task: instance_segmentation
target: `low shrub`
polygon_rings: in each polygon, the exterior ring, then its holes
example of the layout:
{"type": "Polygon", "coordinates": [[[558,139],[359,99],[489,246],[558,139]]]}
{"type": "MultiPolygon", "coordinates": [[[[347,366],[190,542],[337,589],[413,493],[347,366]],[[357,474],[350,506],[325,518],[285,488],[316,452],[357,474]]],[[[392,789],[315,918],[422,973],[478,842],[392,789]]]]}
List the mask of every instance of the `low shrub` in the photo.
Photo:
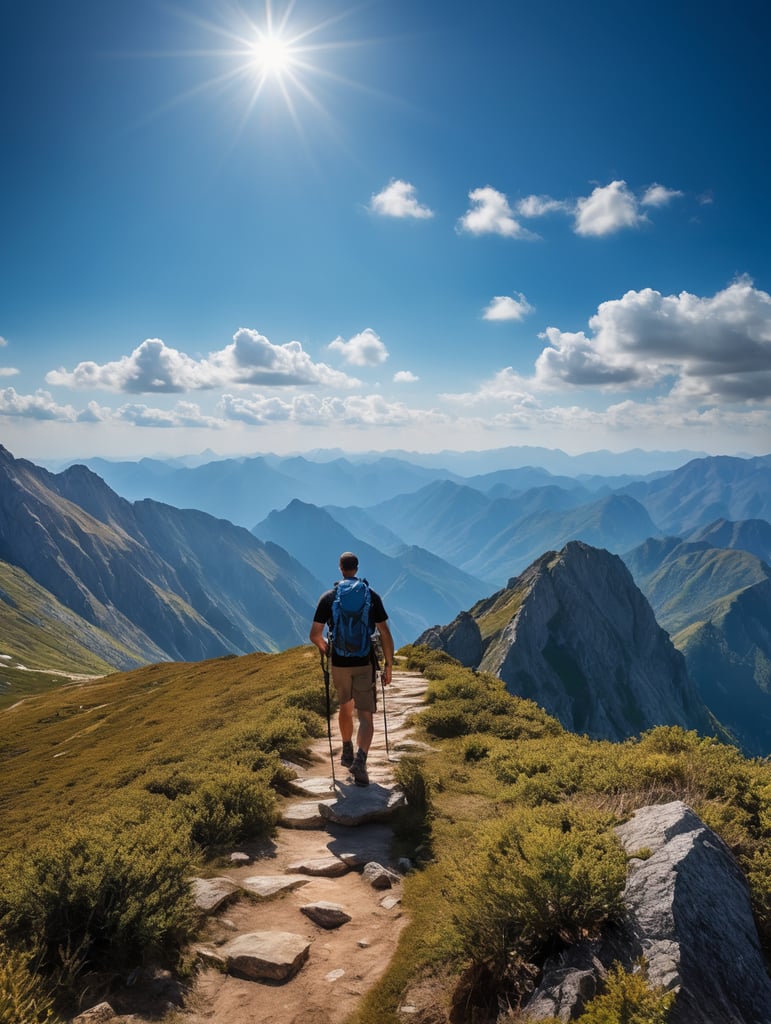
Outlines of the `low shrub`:
{"type": "Polygon", "coordinates": [[[58,1024],[59,1019],[54,1012],[52,999],[46,982],[33,968],[34,959],[32,954],[8,947],[0,943],[0,1024],[58,1024]]]}
{"type": "Polygon", "coordinates": [[[577,1020],[584,1024],[666,1024],[676,995],[661,988],[651,986],[645,966],[642,962],[633,972],[626,972],[620,964],[616,964],[610,971],[602,993],[591,1000],[577,1020]]]}
{"type": "Polygon", "coordinates": [[[474,964],[484,967],[485,984],[516,991],[524,966],[546,953],[586,936],[596,934],[604,923],[621,912],[621,894],[626,878],[626,857],[605,815],[565,805],[539,808],[538,812],[520,809],[503,820],[487,824],[481,831],[482,840],[478,851],[457,865],[452,877],[455,927],[474,964]]]}
{"type": "Polygon", "coordinates": [[[78,976],[84,972],[119,974],[147,961],[175,964],[182,946],[190,934],[193,921],[192,899],[186,879],[190,866],[190,849],[186,837],[167,819],[128,823],[102,818],[85,827],[75,825],[8,860],[0,877],[0,938],[15,948],[34,948],[40,951],[40,968],[70,995],[75,995],[78,976]]]}
{"type": "Polygon", "coordinates": [[[277,802],[270,781],[262,772],[255,772],[244,766],[223,766],[217,774],[204,779],[190,794],[180,797],[175,805],[175,811],[194,842],[207,853],[227,845],[232,845],[244,840],[255,839],[271,833],[277,820],[277,802]]]}

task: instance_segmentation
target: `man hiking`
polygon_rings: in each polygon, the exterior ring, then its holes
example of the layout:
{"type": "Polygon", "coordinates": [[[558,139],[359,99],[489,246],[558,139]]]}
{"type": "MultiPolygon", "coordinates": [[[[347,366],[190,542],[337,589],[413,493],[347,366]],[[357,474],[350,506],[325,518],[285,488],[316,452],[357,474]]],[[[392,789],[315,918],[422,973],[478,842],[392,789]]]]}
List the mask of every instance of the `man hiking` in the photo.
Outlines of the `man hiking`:
{"type": "Polygon", "coordinates": [[[376,627],[379,634],[385,662],[382,672],[382,683],[390,684],[394,652],[394,645],[382,599],[365,581],[358,578],[358,557],[350,552],[344,552],[339,558],[339,567],[343,578],[333,588],[322,595],[318,603],[310,633],[310,641],[318,647],[323,656],[331,655],[332,677],[339,700],[338,724],[342,741],[341,765],[349,769],[356,785],[365,786],[369,784],[366,762],[374,731],[373,717],[376,707],[375,661],[371,643],[371,635],[376,627]],[[358,715],[357,748],[355,755],[352,741],[354,706],[358,715]]]}

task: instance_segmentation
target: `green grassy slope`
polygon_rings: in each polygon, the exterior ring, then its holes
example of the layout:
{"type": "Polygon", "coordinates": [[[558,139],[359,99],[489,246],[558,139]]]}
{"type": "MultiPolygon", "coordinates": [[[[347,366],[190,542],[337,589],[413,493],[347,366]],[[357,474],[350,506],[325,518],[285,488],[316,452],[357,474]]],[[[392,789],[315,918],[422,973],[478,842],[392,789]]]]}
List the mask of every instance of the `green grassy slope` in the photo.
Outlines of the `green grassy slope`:
{"type": "Polygon", "coordinates": [[[126,661],[131,655],[118,642],[65,607],[21,569],[0,561],[0,708],[11,704],[21,697],[61,684],[62,676],[99,675],[112,671],[117,660],[126,661]]]}
{"type": "Polygon", "coordinates": [[[323,699],[323,684],[315,648],[305,647],[275,655],[260,654],[195,663],[160,663],[127,673],[116,673],[94,682],[62,686],[59,690],[34,696],[0,713],[0,815],[3,821],[0,849],[17,847],[60,820],[87,817],[108,810],[165,802],[165,797],[148,791],[176,772],[191,773],[237,756],[242,748],[245,760],[258,745],[249,741],[249,731],[264,731],[273,711],[281,711],[285,697],[308,687],[323,699]]]}

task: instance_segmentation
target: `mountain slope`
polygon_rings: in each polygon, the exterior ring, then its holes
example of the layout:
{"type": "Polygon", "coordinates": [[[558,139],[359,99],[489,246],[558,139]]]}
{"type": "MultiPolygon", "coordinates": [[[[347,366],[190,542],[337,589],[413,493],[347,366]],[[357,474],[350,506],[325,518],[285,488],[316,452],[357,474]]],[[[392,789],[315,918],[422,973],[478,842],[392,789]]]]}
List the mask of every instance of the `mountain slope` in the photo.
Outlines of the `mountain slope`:
{"type": "Polygon", "coordinates": [[[721,456],[693,460],[679,469],[651,482],[638,482],[623,488],[622,493],[629,494],[642,503],[663,532],[675,535],[682,535],[720,519],[732,520],[761,519],[771,522],[771,455],[749,459],[721,456]]]}
{"type": "Polygon", "coordinates": [[[56,475],[13,457],[0,446],[0,558],[20,568],[77,615],[107,633],[129,652],[129,660],[117,662],[118,667],[165,658],[188,660],[261,649],[276,650],[305,640],[312,609],[310,595],[319,584],[284,552],[270,550],[245,530],[199,512],[184,511],[147,500],[133,505],[114,494],[100,478],[81,465],[56,475]]]}
{"type": "Polygon", "coordinates": [[[22,570],[5,562],[0,562],[0,657],[20,662],[28,669],[50,669],[63,672],[84,673],[105,673],[122,661],[139,666],[140,658],[131,658],[130,652],[116,644],[108,635],[84,620],[67,608],[22,570]]]}
{"type": "Polygon", "coordinates": [[[705,542],[680,542],[670,537],[659,541],[652,540],[624,555],[624,560],[638,585],[648,599],[660,624],[671,633],[675,633],[693,623],[709,618],[709,608],[733,594],[771,577],[771,567],[746,551],[714,547],[705,542]]]}
{"type": "Polygon", "coordinates": [[[548,551],[502,590],[472,607],[464,621],[428,631],[418,642],[444,648],[447,640],[461,626],[469,637],[469,616],[477,626],[481,655],[477,668],[495,673],[513,694],[535,700],[567,728],[597,738],[620,740],[659,724],[676,724],[711,734],[712,720],[688,676],[685,661],[656,622],[652,610],[619,557],[574,540],[557,553],[548,551]]]}
{"type": "Polygon", "coordinates": [[[755,519],[733,522],[723,518],[694,531],[684,539],[695,542],[703,542],[715,547],[735,549],[746,551],[767,563],[771,564],[771,523],[762,519],[755,519]]]}
{"type": "Polygon", "coordinates": [[[545,550],[561,548],[571,540],[577,540],[618,553],[659,532],[644,508],[629,496],[611,495],[578,507],[554,508],[543,507],[512,523],[488,541],[464,567],[486,579],[492,578],[494,573],[500,579],[519,573],[545,550]]]}
{"type": "Polygon", "coordinates": [[[697,684],[703,699],[723,724],[730,729],[747,754],[766,756],[771,752],[771,578],[746,588],[708,609],[706,621],[695,623],[673,637],[675,644],[684,654],[691,676],[697,684]]]}
{"type": "Polygon", "coordinates": [[[282,510],[273,512],[253,530],[257,536],[278,544],[319,577],[327,581],[326,590],[338,577],[337,564],[340,553],[345,550],[354,550],[359,558],[361,573],[383,598],[398,645],[408,642],[438,618],[456,614],[457,610],[477,598],[486,588],[482,582],[454,567],[435,555],[416,546],[403,548],[396,556],[387,555],[355,536],[323,509],[295,500],[282,510]]]}

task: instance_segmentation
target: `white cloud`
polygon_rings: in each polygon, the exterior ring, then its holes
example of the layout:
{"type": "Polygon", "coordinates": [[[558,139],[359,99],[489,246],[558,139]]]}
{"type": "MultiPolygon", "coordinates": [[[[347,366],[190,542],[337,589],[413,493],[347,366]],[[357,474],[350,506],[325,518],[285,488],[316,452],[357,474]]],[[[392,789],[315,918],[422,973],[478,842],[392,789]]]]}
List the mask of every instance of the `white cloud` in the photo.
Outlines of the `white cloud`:
{"type": "Polygon", "coordinates": [[[77,412],[72,406],[68,405],[63,406],[55,402],[50,393],[39,389],[32,395],[19,395],[14,388],[10,387],[0,390],[0,415],[17,418],[24,418],[49,421],[74,422],[77,417],[77,412]]]}
{"type": "Polygon", "coordinates": [[[309,426],[398,427],[449,423],[449,417],[435,410],[411,409],[400,402],[390,402],[379,395],[336,397],[322,397],[309,393],[287,400],[262,395],[244,396],[224,395],[221,404],[223,418],[258,426],[283,421],[309,426]]]}
{"type": "Polygon", "coordinates": [[[476,235],[487,234],[498,234],[508,238],[533,239],[538,237],[520,224],[515,218],[505,195],[492,187],[488,186],[472,190],[468,195],[473,205],[459,221],[459,229],[476,235]]]}
{"type": "Polygon", "coordinates": [[[393,382],[398,384],[403,383],[412,383],[417,382],[420,378],[412,372],[407,370],[396,371],[393,377],[393,382]]]}
{"type": "Polygon", "coordinates": [[[440,396],[446,400],[465,406],[501,404],[533,408],[538,407],[538,400],[532,395],[532,382],[516,372],[509,366],[499,371],[489,380],[485,382],[474,392],[456,393],[446,393],[440,396]]]}
{"type": "Polygon", "coordinates": [[[623,180],[616,180],[606,186],[595,188],[590,196],[579,199],[576,204],[574,229],[577,234],[584,236],[603,236],[627,228],[637,227],[647,221],[646,215],[640,213],[637,199],[623,180]]]}
{"type": "Polygon", "coordinates": [[[589,331],[567,332],[551,326],[540,336],[549,342],[536,359],[532,377],[523,377],[507,367],[473,393],[453,397],[464,402],[500,400],[520,402],[522,395],[537,391],[573,388],[612,390],[652,387],[665,390],[672,400],[701,406],[718,403],[771,402],[771,296],[744,277],[711,297],[699,297],[686,292],[668,297],[652,289],[628,292],[620,299],[603,302],[589,321],[589,331]]]}
{"type": "Polygon", "coordinates": [[[340,354],[347,363],[357,366],[375,366],[384,363],[389,357],[388,350],[377,334],[371,328],[367,328],[346,342],[340,337],[331,342],[328,347],[332,351],[340,354]]]}
{"type": "Polygon", "coordinates": [[[201,360],[197,360],[157,339],[147,339],[129,355],[104,364],[88,361],[81,362],[70,372],[62,368],[47,373],[45,379],[47,384],[84,389],[98,389],[131,394],[154,393],[175,393],[211,389],[234,384],[260,384],[264,386],[292,386],[315,385],[343,387],[356,387],[359,382],[322,363],[314,363],[298,341],[276,346],[256,331],[241,327],[234,336],[233,343],[201,360]]]}
{"type": "Polygon", "coordinates": [[[128,404],[122,406],[112,414],[111,418],[116,421],[128,423],[138,427],[167,428],[197,428],[220,429],[225,426],[222,420],[203,415],[195,403],[179,402],[172,410],[152,408],[142,404],[128,404]]]}
{"type": "Polygon", "coordinates": [[[379,193],[372,195],[369,206],[371,211],[382,216],[401,218],[426,219],[434,216],[433,211],[428,207],[419,203],[416,197],[416,190],[414,185],[399,179],[392,179],[387,187],[379,193]]]}
{"type": "Polygon", "coordinates": [[[640,201],[641,205],[660,207],[666,205],[673,199],[684,195],[681,191],[668,188],[659,184],[653,184],[647,188],[640,201]]]}
{"type": "Polygon", "coordinates": [[[520,321],[534,310],[522,293],[518,293],[518,297],[504,296],[495,296],[490,304],[483,312],[483,319],[494,321],[520,321]]]}
{"type": "Polygon", "coordinates": [[[209,357],[211,362],[225,371],[220,384],[236,383],[269,386],[285,386],[318,384],[326,386],[347,387],[357,386],[359,382],[322,363],[315,364],[299,342],[294,341],[281,345],[275,345],[256,331],[240,327],[234,336],[233,344],[221,352],[209,357]]]}
{"type": "Polygon", "coordinates": [[[557,200],[547,195],[530,195],[520,200],[517,204],[517,212],[522,216],[528,218],[533,218],[542,216],[555,211],[570,212],[572,208],[572,204],[564,200],[557,200]]]}

